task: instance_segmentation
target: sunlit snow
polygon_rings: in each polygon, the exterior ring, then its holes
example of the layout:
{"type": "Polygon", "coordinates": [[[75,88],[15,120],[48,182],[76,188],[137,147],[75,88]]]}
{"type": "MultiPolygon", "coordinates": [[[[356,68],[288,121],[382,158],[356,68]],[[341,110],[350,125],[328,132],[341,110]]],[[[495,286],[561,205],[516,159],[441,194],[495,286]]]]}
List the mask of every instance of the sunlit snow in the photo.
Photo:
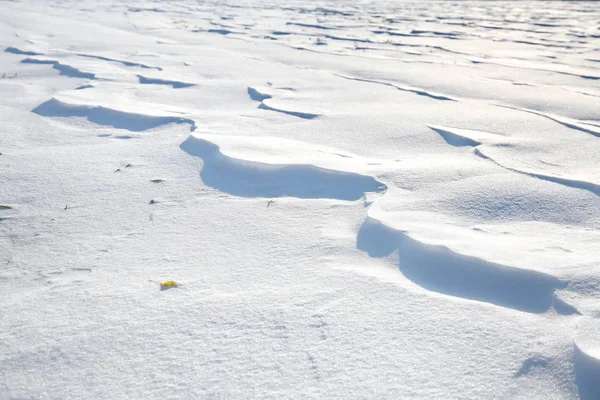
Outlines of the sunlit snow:
{"type": "Polygon", "coordinates": [[[194,398],[239,399],[600,399],[600,6],[597,2],[316,0],[266,1],[173,1],[25,0],[0,2],[0,399],[189,399],[194,398]]]}

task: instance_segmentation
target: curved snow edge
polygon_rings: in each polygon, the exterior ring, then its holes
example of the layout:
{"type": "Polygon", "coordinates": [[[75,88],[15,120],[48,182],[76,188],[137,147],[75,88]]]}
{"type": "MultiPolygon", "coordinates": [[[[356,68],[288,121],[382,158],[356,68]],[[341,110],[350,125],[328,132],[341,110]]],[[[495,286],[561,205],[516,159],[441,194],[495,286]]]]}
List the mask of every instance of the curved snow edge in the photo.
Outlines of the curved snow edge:
{"type": "MultiPolygon", "coordinates": [[[[381,192],[386,190],[387,186],[372,177],[357,173],[330,169],[307,163],[288,163],[284,164],[253,161],[233,157],[223,154],[219,145],[211,142],[209,138],[201,138],[191,134],[179,147],[187,153],[201,158],[204,164],[201,173],[201,177],[205,184],[214,188],[235,196],[272,198],[276,197],[319,198],[327,198],[352,201],[360,199],[368,192],[381,192]]],[[[249,141],[254,138],[242,138],[249,141]]],[[[236,140],[235,136],[229,140],[236,140]]]]}
{"type": "Polygon", "coordinates": [[[189,124],[191,132],[196,129],[195,121],[191,119],[179,117],[142,114],[122,111],[101,106],[91,105],[70,104],[53,98],[35,108],[32,112],[45,117],[83,117],[92,122],[100,125],[111,126],[120,129],[124,129],[137,132],[154,128],[159,126],[173,123],[180,124],[189,124]]]}
{"type": "Polygon", "coordinates": [[[554,307],[556,299],[555,290],[566,287],[566,282],[550,275],[535,271],[507,266],[487,261],[479,258],[458,253],[443,245],[428,244],[414,238],[407,232],[392,228],[369,214],[359,231],[357,238],[357,248],[366,252],[373,257],[386,257],[397,251],[400,271],[407,279],[428,290],[465,299],[480,301],[531,313],[543,313],[554,307]]]}

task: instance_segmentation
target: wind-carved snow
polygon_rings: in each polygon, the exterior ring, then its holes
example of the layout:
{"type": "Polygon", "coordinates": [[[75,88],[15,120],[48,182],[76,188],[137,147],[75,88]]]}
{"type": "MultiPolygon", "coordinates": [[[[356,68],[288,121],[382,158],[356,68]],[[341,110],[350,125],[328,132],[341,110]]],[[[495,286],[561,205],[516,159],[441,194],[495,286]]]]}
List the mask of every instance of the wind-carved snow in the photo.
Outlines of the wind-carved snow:
{"type": "Polygon", "coordinates": [[[259,102],[272,98],[272,95],[259,91],[259,89],[249,86],[247,89],[248,94],[252,100],[259,102]]]}
{"type": "Polygon", "coordinates": [[[508,142],[509,139],[502,137],[498,138],[499,135],[491,133],[479,131],[460,129],[442,127],[442,126],[429,125],[430,128],[441,135],[447,143],[456,146],[477,146],[485,142],[492,143],[500,141],[508,142]]]}
{"type": "Polygon", "coordinates": [[[165,85],[170,86],[175,89],[185,88],[196,85],[195,84],[180,81],[165,79],[146,77],[141,75],[137,75],[141,84],[148,84],[165,85]]]}
{"type": "MultiPolygon", "coordinates": [[[[578,313],[575,308],[553,294],[556,289],[564,288],[566,284],[553,276],[524,269],[516,269],[459,254],[443,246],[424,244],[414,240],[407,233],[393,230],[373,219],[367,221],[359,234],[358,246],[371,254],[382,256],[398,250],[401,270],[407,278],[428,289],[451,295],[479,300],[531,312],[543,312],[552,307],[560,314],[566,315],[578,313]]],[[[430,125],[431,129],[440,134],[448,144],[459,147],[475,147],[475,154],[493,162],[506,170],[580,189],[585,189],[598,195],[598,185],[588,182],[556,177],[527,169],[518,169],[507,165],[516,164],[505,156],[486,156],[486,150],[498,147],[519,145],[519,140],[495,133],[430,125]]],[[[492,218],[498,211],[500,220],[516,218],[525,220],[529,219],[552,222],[556,221],[553,210],[544,216],[544,209],[551,206],[556,201],[549,197],[545,206],[540,197],[532,196],[524,192],[502,204],[503,193],[499,192],[485,200],[486,208],[479,216],[492,218]],[[511,217],[513,206],[518,213],[511,217]]],[[[447,233],[442,229],[435,234],[430,230],[422,237],[442,237],[448,235],[457,245],[463,240],[455,227],[449,228],[454,224],[450,220],[447,233]]],[[[472,216],[473,208],[479,201],[473,204],[464,196],[457,200],[464,203],[456,208],[465,208],[472,216]]],[[[387,221],[392,217],[373,209],[374,215],[380,215],[387,221]]],[[[566,219],[565,223],[579,223],[579,216],[573,215],[574,219],[566,219]]],[[[413,227],[412,221],[398,222],[399,226],[413,227]]],[[[560,243],[561,230],[557,230],[556,245],[560,243]]],[[[600,203],[592,198],[584,201],[582,205],[588,202],[600,203]]],[[[488,192],[489,188],[482,187],[482,193],[488,192]]],[[[531,237],[536,230],[524,235],[531,237]]],[[[550,239],[549,230],[543,233],[550,239]]],[[[464,239],[475,243],[474,238],[464,239]]],[[[595,240],[591,235],[589,244],[595,240]]],[[[553,268],[542,268],[549,272],[553,268]]],[[[556,200],[562,196],[557,193],[556,200]]]]}
{"type": "Polygon", "coordinates": [[[475,147],[474,154],[485,159],[487,159],[508,170],[551,182],[567,186],[574,188],[586,190],[600,196],[600,183],[589,180],[567,176],[561,176],[547,173],[541,170],[512,161],[507,157],[499,157],[495,155],[490,150],[497,146],[505,146],[519,143],[513,139],[500,135],[479,131],[445,127],[430,125],[430,128],[441,135],[447,143],[456,146],[468,146],[475,147]]]}
{"type": "Polygon", "coordinates": [[[509,163],[499,162],[497,157],[488,155],[482,148],[475,149],[475,154],[485,159],[488,159],[508,170],[520,173],[540,179],[578,189],[586,190],[600,196],[600,184],[593,182],[576,178],[564,177],[547,174],[528,168],[527,169],[521,168],[511,167],[509,163]]]}
{"type": "Polygon", "coordinates": [[[537,71],[547,72],[570,76],[571,76],[593,81],[600,80],[600,74],[596,74],[592,71],[584,70],[584,71],[573,68],[556,66],[551,64],[543,64],[533,63],[529,61],[511,60],[495,60],[485,59],[474,57],[469,60],[475,64],[489,64],[517,68],[529,69],[537,71]]]}
{"type": "Polygon", "coordinates": [[[352,80],[361,82],[370,83],[386,86],[392,87],[402,91],[413,93],[422,96],[430,98],[435,100],[456,101],[458,100],[452,98],[445,95],[434,93],[424,90],[396,84],[369,79],[363,78],[354,77],[343,75],[336,75],[344,79],[352,80]]]}
{"type": "MultiPolygon", "coordinates": [[[[540,313],[554,308],[557,313],[565,315],[577,314],[578,310],[562,298],[557,298],[555,290],[567,288],[568,281],[555,275],[561,271],[554,266],[564,260],[573,258],[572,252],[579,252],[573,246],[570,251],[561,247],[564,237],[569,234],[570,226],[584,222],[587,213],[600,205],[597,197],[589,196],[573,202],[574,210],[563,211],[571,200],[561,199],[564,189],[556,188],[556,194],[545,199],[534,192],[529,194],[524,186],[501,189],[511,180],[495,177],[496,182],[489,182],[480,186],[481,194],[459,195],[460,187],[455,188],[456,196],[441,190],[443,186],[420,195],[391,188],[368,209],[368,217],[358,233],[357,247],[375,257],[385,257],[394,252],[398,253],[400,270],[406,278],[429,290],[458,297],[486,302],[527,312],[540,313]],[[563,210],[562,226],[557,224],[556,209],[563,210]],[[514,259],[504,257],[505,248],[511,248],[514,259]],[[548,252],[542,255],[538,250],[543,245],[548,252]],[[473,227],[473,221],[481,221],[481,225],[473,227]],[[509,230],[508,221],[524,221],[512,223],[509,230]]],[[[599,250],[597,232],[592,229],[578,229],[581,249],[592,247],[599,250]]],[[[592,218],[590,227],[594,227],[598,220],[592,218]]],[[[581,257],[580,262],[585,263],[590,261],[581,257]]]]}
{"type": "Polygon", "coordinates": [[[93,79],[97,78],[95,74],[81,71],[78,69],[55,60],[38,58],[27,58],[21,61],[21,62],[25,64],[43,64],[52,65],[53,68],[59,71],[61,75],[63,75],[74,78],[93,79]]]}
{"type": "MultiPolygon", "coordinates": [[[[106,61],[103,57],[96,57],[77,54],[63,50],[56,52],[51,56],[38,56],[25,58],[20,62],[23,64],[31,64],[50,65],[62,75],[72,78],[77,78],[94,80],[115,81],[123,80],[127,81],[134,77],[133,71],[124,67],[129,63],[121,62],[100,62],[97,60],[106,61]]],[[[132,63],[129,65],[138,65],[137,69],[141,68],[138,64],[132,63]]]]}
{"type": "Polygon", "coordinates": [[[79,53],[78,52],[77,56],[88,58],[117,63],[129,67],[138,67],[144,69],[152,69],[160,71],[164,70],[160,67],[152,66],[142,63],[129,61],[130,60],[125,60],[117,59],[109,57],[91,54],[79,53]]]}
{"type": "Polygon", "coordinates": [[[137,132],[148,130],[164,125],[171,124],[189,124],[191,132],[196,129],[195,122],[191,119],[173,115],[164,115],[168,113],[159,113],[156,115],[150,112],[140,113],[123,111],[100,105],[91,105],[74,102],[71,103],[66,99],[59,97],[47,101],[35,108],[32,112],[41,116],[56,118],[84,118],[93,123],[100,125],[137,132]]]}
{"type": "Polygon", "coordinates": [[[344,200],[358,200],[368,192],[380,192],[385,190],[385,185],[371,177],[354,172],[354,165],[360,162],[360,158],[349,155],[342,155],[337,150],[308,145],[295,141],[271,137],[243,137],[204,135],[191,135],[180,147],[191,155],[200,157],[203,162],[201,177],[205,184],[214,188],[235,196],[272,198],[279,197],[318,198],[328,198],[344,200]]]}
{"type": "Polygon", "coordinates": [[[597,318],[592,318],[586,317],[580,322],[579,331],[574,346],[574,367],[581,400],[594,400],[600,392],[600,382],[597,377],[600,376],[600,324],[597,318]]]}
{"type": "Polygon", "coordinates": [[[281,108],[272,106],[266,103],[266,101],[273,98],[273,96],[262,92],[258,89],[254,87],[249,86],[247,89],[248,94],[251,99],[260,103],[258,108],[264,110],[272,111],[296,117],[303,119],[313,119],[318,117],[318,114],[303,112],[298,111],[288,110],[281,108]]]}
{"type": "Polygon", "coordinates": [[[566,284],[553,276],[525,269],[513,268],[470,256],[461,255],[441,245],[430,245],[414,239],[407,234],[390,228],[373,218],[368,218],[359,231],[357,239],[357,247],[375,257],[385,257],[397,251],[400,269],[404,276],[420,286],[432,291],[457,297],[485,302],[522,311],[537,313],[545,312],[553,306],[555,289],[565,288],[566,284]]]}
{"type": "Polygon", "coordinates": [[[577,121],[569,118],[553,115],[551,114],[523,108],[501,105],[497,106],[521,111],[537,115],[549,119],[567,127],[576,130],[591,134],[597,137],[600,137],[600,129],[593,129],[590,127],[583,126],[586,122],[577,121]]]}
{"type": "Polygon", "coordinates": [[[593,2],[545,2],[543,12],[536,2],[433,2],[295,2],[167,2],[33,1],[4,2],[1,15],[0,138],[0,297],[6,346],[0,346],[0,398],[149,398],[332,397],[425,399],[504,398],[595,400],[600,399],[598,349],[600,222],[600,133],[597,7],[593,2]],[[178,288],[161,292],[160,282],[175,280],[178,288]]]}
{"type": "Polygon", "coordinates": [[[259,105],[258,108],[264,110],[272,111],[296,117],[303,119],[313,119],[319,116],[319,114],[310,113],[297,111],[288,110],[281,108],[271,106],[263,100],[259,105]]]}
{"type": "Polygon", "coordinates": [[[36,51],[24,50],[11,46],[4,49],[5,52],[18,55],[24,55],[35,56],[42,55],[42,53],[34,52],[36,51]]]}

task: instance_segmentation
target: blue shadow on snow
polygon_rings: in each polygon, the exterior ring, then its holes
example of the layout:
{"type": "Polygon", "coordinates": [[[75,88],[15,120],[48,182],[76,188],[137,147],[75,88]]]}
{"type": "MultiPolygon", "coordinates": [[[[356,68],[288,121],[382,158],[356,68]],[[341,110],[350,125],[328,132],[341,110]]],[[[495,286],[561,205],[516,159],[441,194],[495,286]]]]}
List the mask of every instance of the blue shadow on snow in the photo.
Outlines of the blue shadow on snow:
{"type": "Polygon", "coordinates": [[[386,190],[386,186],[371,177],[352,173],[330,170],[309,165],[276,165],[240,160],[223,155],[220,151],[218,146],[208,141],[191,136],[181,144],[181,149],[190,154],[201,158],[204,164],[201,173],[201,178],[206,185],[232,195],[243,197],[263,197],[267,198],[286,197],[309,198],[328,198],[353,201],[359,199],[367,192],[374,192],[386,190]]]}
{"type": "Polygon", "coordinates": [[[550,309],[554,303],[554,290],[565,287],[564,282],[552,276],[538,272],[510,267],[490,262],[474,257],[458,254],[443,246],[425,244],[413,239],[405,233],[391,229],[369,217],[362,226],[357,237],[357,247],[373,257],[385,257],[398,250],[399,268],[404,276],[423,288],[436,292],[457,297],[485,302],[530,313],[541,313],[550,309]]]}

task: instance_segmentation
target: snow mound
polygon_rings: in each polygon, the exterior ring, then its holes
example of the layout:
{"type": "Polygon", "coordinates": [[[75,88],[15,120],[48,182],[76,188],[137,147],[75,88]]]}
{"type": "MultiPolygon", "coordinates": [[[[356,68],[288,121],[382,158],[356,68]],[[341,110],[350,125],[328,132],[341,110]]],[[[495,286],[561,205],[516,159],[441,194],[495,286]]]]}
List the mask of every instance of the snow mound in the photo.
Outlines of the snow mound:
{"type": "MultiPolygon", "coordinates": [[[[515,172],[539,179],[578,189],[583,189],[600,196],[600,183],[595,183],[596,176],[591,176],[587,178],[575,176],[569,171],[546,172],[553,165],[546,163],[538,162],[539,166],[533,168],[530,162],[523,162],[519,160],[520,151],[516,150],[512,152],[515,156],[511,156],[509,149],[524,145],[532,146],[536,140],[521,141],[503,135],[479,131],[431,125],[427,126],[442,136],[448,144],[459,147],[467,146],[475,147],[474,154],[482,158],[493,162],[497,165],[511,172],[515,172]]],[[[539,146],[548,146],[539,141],[538,140],[539,146]]],[[[569,123],[570,127],[575,126],[569,123]]]]}
{"type": "Polygon", "coordinates": [[[191,83],[174,80],[146,77],[141,75],[137,75],[140,83],[143,84],[148,84],[165,85],[170,86],[175,89],[185,88],[195,86],[195,84],[191,83]]]}
{"type": "Polygon", "coordinates": [[[543,117],[558,123],[571,129],[587,133],[600,138],[600,129],[594,129],[590,126],[586,126],[585,122],[574,120],[574,119],[561,116],[554,115],[552,114],[524,108],[507,106],[505,105],[499,105],[497,106],[502,107],[529,113],[543,117]]]}
{"type": "Polygon", "coordinates": [[[385,190],[386,186],[371,177],[354,172],[355,166],[354,156],[321,146],[312,146],[296,141],[271,137],[241,137],[206,135],[192,135],[180,146],[183,150],[192,155],[202,158],[204,165],[200,176],[205,184],[230,194],[243,197],[266,197],[330,198],[344,200],[358,200],[367,192],[379,192],[385,190]]]}
{"type": "Polygon", "coordinates": [[[450,101],[459,101],[455,99],[448,96],[417,88],[396,84],[370,79],[355,77],[345,75],[335,74],[338,76],[345,79],[374,84],[392,87],[398,90],[406,92],[412,93],[428,98],[435,100],[450,101]]]}
{"type": "Polygon", "coordinates": [[[36,107],[32,112],[41,116],[56,118],[70,118],[77,117],[84,118],[93,123],[100,125],[137,132],[153,129],[163,125],[172,124],[189,124],[192,131],[195,130],[195,122],[190,119],[172,116],[161,116],[121,111],[101,106],[95,106],[76,104],[70,104],[54,98],[36,107]]]}
{"type": "Polygon", "coordinates": [[[263,100],[260,104],[258,108],[264,110],[272,111],[296,117],[303,119],[313,119],[318,117],[319,115],[317,114],[304,112],[294,111],[284,109],[275,107],[269,105],[263,100]]]}
{"type": "Polygon", "coordinates": [[[93,73],[84,72],[80,70],[69,65],[64,64],[58,61],[49,59],[31,58],[27,58],[21,61],[24,64],[41,64],[52,65],[52,67],[60,72],[60,74],[66,76],[74,78],[91,79],[95,79],[96,75],[93,73]]]}
{"type": "Polygon", "coordinates": [[[274,99],[272,95],[267,93],[266,94],[267,90],[250,86],[247,88],[247,92],[252,101],[256,101],[260,103],[258,107],[259,109],[264,110],[276,112],[296,117],[303,119],[313,119],[319,117],[319,114],[304,112],[296,111],[285,109],[281,107],[276,107],[266,103],[268,99],[274,99]]]}
{"type": "Polygon", "coordinates": [[[477,146],[483,143],[492,143],[500,141],[504,141],[505,142],[509,140],[501,135],[480,131],[442,127],[443,126],[428,125],[428,127],[441,135],[447,143],[456,146],[477,146]]]}
{"type": "Polygon", "coordinates": [[[397,250],[400,270],[404,276],[420,286],[432,291],[457,297],[485,302],[526,312],[541,313],[551,308],[554,301],[554,291],[567,285],[553,276],[525,269],[514,268],[486,261],[482,259],[457,253],[442,245],[427,244],[414,239],[406,233],[392,229],[372,218],[368,218],[362,226],[357,236],[357,247],[375,257],[385,257],[397,250]]]}
{"type": "Polygon", "coordinates": [[[578,334],[575,341],[574,354],[574,364],[577,383],[581,400],[593,400],[598,398],[597,396],[600,391],[600,381],[598,378],[600,375],[600,321],[597,319],[586,317],[580,321],[578,334]]]}

